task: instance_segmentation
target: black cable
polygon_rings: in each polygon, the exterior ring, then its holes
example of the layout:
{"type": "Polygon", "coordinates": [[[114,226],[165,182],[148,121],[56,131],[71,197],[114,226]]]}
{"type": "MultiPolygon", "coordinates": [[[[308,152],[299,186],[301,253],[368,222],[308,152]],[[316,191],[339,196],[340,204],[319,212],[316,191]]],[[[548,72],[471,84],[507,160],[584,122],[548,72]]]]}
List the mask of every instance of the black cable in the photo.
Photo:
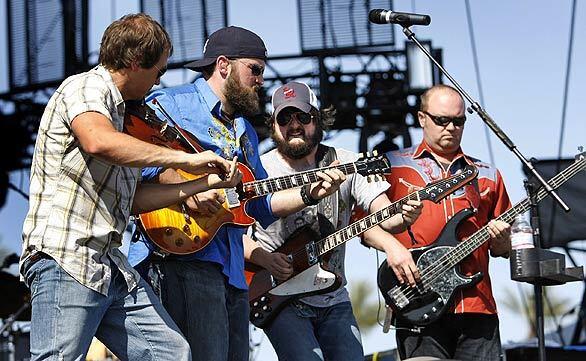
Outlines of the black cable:
{"type": "Polygon", "coordinates": [[[560,339],[560,344],[561,342],[562,346],[566,346],[565,342],[560,331],[561,329],[561,319],[562,318],[558,319],[550,300],[546,292],[543,292],[543,297],[545,300],[550,313],[550,316],[553,320],[555,327],[556,330],[560,339]]]}
{"type": "MultiPolygon", "coordinates": [[[[563,98],[562,117],[561,121],[559,141],[558,150],[558,159],[561,158],[562,152],[563,140],[566,120],[567,100],[570,76],[572,54],[573,50],[574,29],[575,25],[576,0],[572,2],[571,20],[570,27],[570,34],[568,48],[566,68],[566,72],[564,90],[563,98]]],[[[557,172],[559,172],[559,162],[557,172]]]]}
{"type": "Polygon", "coordinates": [[[532,331],[536,333],[537,328],[536,327],[535,322],[533,318],[530,313],[530,308],[527,302],[526,296],[524,291],[520,282],[516,282],[516,284],[518,291],[520,295],[522,305],[525,312],[525,314],[530,323],[531,329],[532,331]]]}
{"type": "MultiPolygon", "coordinates": [[[[480,73],[479,67],[478,56],[476,46],[475,37],[473,29],[472,19],[470,7],[469,0],[465,1],[466,8],[467,20],[470,37],[473,59],[478,90],[479,92],[480,102],[482,106],[486,106],[484,99],[483,90],[480,73]]],[[[496,167],[489,130],[487,125],[485,123],[483,126],[488,147],[489,152],[490,164],[496,167]]]]}

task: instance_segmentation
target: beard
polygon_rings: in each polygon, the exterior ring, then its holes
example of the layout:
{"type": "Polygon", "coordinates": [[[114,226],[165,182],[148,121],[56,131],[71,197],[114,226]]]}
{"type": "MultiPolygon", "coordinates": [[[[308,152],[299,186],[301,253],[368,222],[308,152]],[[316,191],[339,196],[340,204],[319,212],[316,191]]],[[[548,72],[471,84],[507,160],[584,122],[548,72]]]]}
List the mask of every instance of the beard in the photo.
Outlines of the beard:
{"type": "MultiPolygon", "coordinates": [[[[313,133],[308,136],[303,130],[303,142],[295,144],[293,144],[276,134],[273,126],[271,132],[271,137],[277,148],[280,153],[292,159],[301,159],[308,155],[319,143],[322,139],[323,135],[322,129],[318,126],[313,133]]],[[[288,138],[291,131],[284,135],[284,136],[288,138]]]]}
{"type": "Polygon", "coordinates": [[[244,87],[237,78],[239,72],[235,71],[230,74],[226,80],[225,89],[225,96],[228,103],[233,107],[235,114],[239,114],[245,117],[252,117],[260,113],[260,102],[258,92],[258,87],[248,88],[244,87]]]}

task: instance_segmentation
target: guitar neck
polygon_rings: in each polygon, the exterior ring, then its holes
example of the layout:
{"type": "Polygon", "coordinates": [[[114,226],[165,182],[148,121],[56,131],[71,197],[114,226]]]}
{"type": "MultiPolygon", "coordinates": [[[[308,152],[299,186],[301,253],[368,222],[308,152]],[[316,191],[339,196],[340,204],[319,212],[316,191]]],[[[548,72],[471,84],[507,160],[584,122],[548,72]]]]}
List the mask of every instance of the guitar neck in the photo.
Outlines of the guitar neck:
{"type": "Polygon", "coordinates": [[[410,200],[429,200],[437,202],[458,189],[476,176],[477,172],[474,167],[470,167],[460,174],[429,184],[424,188],[413,192],[394,202],[390,205],[378,211],[366,216],[362,219],[351,224],[337,231],[316,243],[316,248],[318,256],[325,254],[333,249],[373,227],[380,224],[389,219],[396,214],[401,212],[402,206],[410,200]]]}
{"type": "Polygon", "coordinates": [[[248,182],[243,184],[244,189],[251,190],[254,192],[254,197],[261,196],[282,190],[304,186],[321,180],[317,175],[317,172],[332,169],[337,169],[346,175],[352,174],[357,172],[357,168],[354,162],[333,166],[329,166],[289,175],[248,182]]]}
{"type": "Polygon", "coordinates": [[[394,202],[390,205],[378,211],[368,215],[361,219],[337,231],[317,242],[315,244],[318,256],[324,255],[335,248],[373,227],[382,223],[401,211],[403,205],[407,203],[410,200],[420,200],[425,198],[426,188],[412,193],[394,202]]]}
{"type": "MultiPolygon", "coordinates": [[[[447,254],[438,260],[439,265],[445,260],[446,269],[453,267],[459,263],[463,259],[469,255],[490,238],[488,231],[488,227],[484,226],[476,232],[465,241],[460,243],[455,247],[454,251],[447,254]]],[[[563,184],[586,167],[586,157],[576,162],[554,177],[548,182],[553,189],[557,189],[563,184]]],[[[495,219],[512,224],[516,216],[529,210],[529,199],[526,198],[495,219]]],[[[547,196],[547,192],[542,186],[538,191],[536,197],[537,203],[547,196]]]]}

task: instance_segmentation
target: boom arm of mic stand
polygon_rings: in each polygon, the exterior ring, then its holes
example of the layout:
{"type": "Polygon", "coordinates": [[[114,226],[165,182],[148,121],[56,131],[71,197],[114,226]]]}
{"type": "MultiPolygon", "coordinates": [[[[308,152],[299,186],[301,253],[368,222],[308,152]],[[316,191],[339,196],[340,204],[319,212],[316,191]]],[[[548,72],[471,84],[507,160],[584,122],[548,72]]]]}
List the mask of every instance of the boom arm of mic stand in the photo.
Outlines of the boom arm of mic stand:
{"type": "Polygon", "coordinates": [[[568,212],[570,209],[547,182],[542,178],[535,168],[520,152],[514,144],[502,130],[482,108],[459,84],[417,39],[415,35],[408,26],[403,26],[403,32],[408,39],[415,43],[420,50],[434,63],[444,76],[446,76],[458,91],[471,105],[468,109],[469,114],[475,111],[496,136],[508,147],[510,151],[518,157],[521,161],[531,172],[538,181],[544,188],[549,195],[560,205],[565,212],[568,212]]]}

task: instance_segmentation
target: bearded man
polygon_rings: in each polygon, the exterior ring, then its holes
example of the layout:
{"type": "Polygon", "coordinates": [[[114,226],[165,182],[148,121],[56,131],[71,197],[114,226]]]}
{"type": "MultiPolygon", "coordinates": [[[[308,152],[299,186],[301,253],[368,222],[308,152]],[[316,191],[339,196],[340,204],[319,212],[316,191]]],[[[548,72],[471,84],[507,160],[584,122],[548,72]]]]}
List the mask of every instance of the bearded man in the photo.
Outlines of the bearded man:
{"type": "MultiPolygon", "coordinates": [[[[343,276],[341,287],[326,294],[304,297],[286,306],[264,330],[268,336],[280,360],[315,360],[358,361],[364,360],[360,334],[351,306],[344,275],[345,246],[341,245],[326,254],[323,259],[328,270],[343,276]]],[[[330,108],[319,110],[316,95],[305,83],[289,82],[275,90],[272,97],[273,115],[268,121],[272,138],[277,148],[263,155],[261,159],[270,177],[283,176],[316,168],[333,158],[342,163],[355,162],[359,156],[355,153],[339,148],[331,148],[321,144],[324,132],[334,123],[334,111],[330,108]]],[[[277,280],[285,280],[292,276],[293,270],[288,256],[275,250],[284,244],[303,227],[309,227],[312,233],[322,238],[349,224],[352,208],[356,205],[371,212],[376,212],[391,204],[385,192],[389,187],[388,182],[369,182],[361,174],[347,175],[347,179],[332,196],[325,200],[309,199],[308,207],[278,220],[267,227],[259,222],[253,235],[257,242],[245,241],[245,256],[248,261],[267,269],[277,280]]],[[[365,233],[365,243],[386,252],[388,258],[395,257],[395,251],[402,246],[392,237],[391,233],[401,232],[414,222],[421,212],[422,204],[418,201],[409,201],[399,213],[365,233]]],[[[410,267],[401,261],[400,266],[410,267]]]]}
{"type": "MultiPolygon", "coordinates": [[[[186,337],[191,347],[194,360],[248,360],[249,343],[248,330],[249,305],[247,287],[244,275],[243,237],[246,227],[227,224],[220,227],[208,245],[195,253],[181,256],[171,255],[162,259],[152,256],[151,251],[157,249],[147,240],[131,243],[129,259],[149,280],[161,298],[163,304],[186,337]]],[[[261,38],[249,30],[232,26],[213,32],[204,47],[204,58],[187,64],[187,68],[200,72],[204,75],[191,84],[156,91],[147,98],[147,104],[153,108],[161,119],[171,118],[182,128],[197,137],[201,146],[227,159],[235,157],[251,169],[256,179],[267,178],[258,153],[258,136],[247,118],[259,112],[258,91],[264,82],[263,75],[267,50],[261,38]]],[[[318,172],[319,180],[308,187],[285,190],[254,199],[246,203],[248,213],[265,227],[276,219],[298,211],[306,206],[306,198],[321,199],[335,192],[345,177],[338,169],[318,172]]],[[[184,202],[192,211],[206,217],[215,217],[225,201],[222,191],[200,193],[184,202]]],[[[143,177],[161,183],[176,183],[185,180],[174,169],[148,168],[143,171],[143,177]]]]}

